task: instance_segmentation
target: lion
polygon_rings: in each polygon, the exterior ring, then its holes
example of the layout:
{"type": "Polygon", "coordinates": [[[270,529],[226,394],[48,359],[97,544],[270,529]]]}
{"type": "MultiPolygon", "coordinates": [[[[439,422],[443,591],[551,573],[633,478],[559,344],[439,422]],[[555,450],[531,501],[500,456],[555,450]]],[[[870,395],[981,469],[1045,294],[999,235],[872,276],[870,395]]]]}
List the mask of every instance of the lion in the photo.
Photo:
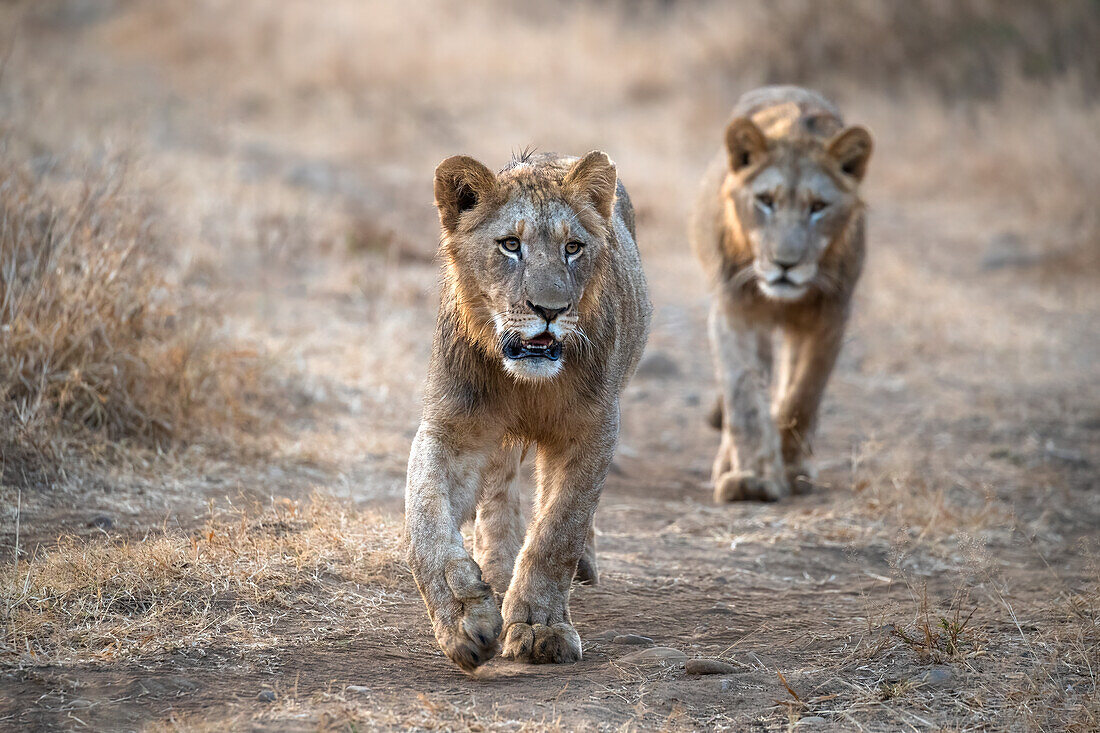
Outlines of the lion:
{"type": "Polygon", "coordinates": [[[651,307],[635,235],[633,207],[608,155],[595,151],[580,158],[549,154],[521,156],[497,175],[471,157],[457,156],[443,161],[435,171],[435,198],[441,225],[442,288],[421,422],[410,451],[406,490],[406,536],[409,563],[441,649],[462,669],[470,672],[493,657],[501,644],[503,657],[531,663],[557,663],[581,660],[581,646],[568,606],[572,579],[597,583],[593,518],[619,435],[619,397],[636,367],[648,335],[651,307]],[[531,521],[525,526],[516,477],[527,449],[534,448],[537,488],[531,521]],[[473,556],[467,554],[460,527],[475,519],[473,556]]]}
{"type": "Polygon", "coordinates": [[[836,106],[815,92],[789,85],[754,89],[739,99],[725,133],[724,147],[705,175],[688,230],[692,246],[714,290],[708,329],[721,394],[711,422],[723,432],[712,472],[715,501],[778,500],[809,488],[815,476],[810,458],[819,405],[842,344],[851,301],[865,257],[865,207],[858,193],[873,148],[871,134],[861,126],[846,127],[836,106]],[[773,338],[777,335],[781,348],[770,402],[773,338]]]}

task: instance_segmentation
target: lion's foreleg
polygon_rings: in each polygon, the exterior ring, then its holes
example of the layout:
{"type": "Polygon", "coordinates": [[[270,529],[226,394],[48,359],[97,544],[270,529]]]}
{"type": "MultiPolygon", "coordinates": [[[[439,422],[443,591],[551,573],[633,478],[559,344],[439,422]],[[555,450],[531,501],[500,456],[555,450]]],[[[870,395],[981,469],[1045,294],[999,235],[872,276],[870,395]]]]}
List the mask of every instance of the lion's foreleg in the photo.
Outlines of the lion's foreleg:
{"type": "Polygon", "coordinates": [[[535,509],[504,605],[505,630],[502,653],[506,657],[536,663],[572,662],[581,659],[580,637],[571,624],[568,603],[571,583],[585,548],[600,494],[611,462],[618,433],[617,406],[603,426],[589,435],[576,435],[565,445],[539,445],[537,461],[538,486],[535,509]]]}
{"type": "Polygon", "coordinates": [[[845,324],[842,318],[836,322],[806,331],[783,333],[783,370],[773,409],[776,423],[780,433],[785,471],[789,482],[796,487],[815,478],[809,462],[812,451],[812,441],[817,424],[818,413],[824,392],[842,345],[845,324]]]}
{"type": "Polygon", "coordinates": [[[406,494],[406,532],[409,565],[429,612],[436,638],[446,655],[464,669],[471,670],[491,659],[496,654],[502,618],[490,588],[482,579],[480,569],[465,550],[460,529],[462,524],[473,516],[478,484],[490,451],[458,451],[447,436],[422,423],[413,444],[409,462],[406,494]]]}
{"type": "Polygon", "coordinates": [[[769,409],[768,388],[770,373],[770,337],[768,333],[753,327],[731,313],[731,309],[718,298],[712,308],[709,321],[709,332],[722,401],[723,416],[721,445],[712,470],[716,502],[745,499],[776,500],[788,495],[789,489],[783,470],[780,438],[769,409]]]}
{"type": "Polygon", "coordinates": [[[484,578],[498,595],[503,595],[510,585],[515,561],[523,542],[525,525],[521,503],[518,478],[523,446],[508,444],[495,453],[484,470],[478,502],[475,529],[475,556],[484,578]]]}

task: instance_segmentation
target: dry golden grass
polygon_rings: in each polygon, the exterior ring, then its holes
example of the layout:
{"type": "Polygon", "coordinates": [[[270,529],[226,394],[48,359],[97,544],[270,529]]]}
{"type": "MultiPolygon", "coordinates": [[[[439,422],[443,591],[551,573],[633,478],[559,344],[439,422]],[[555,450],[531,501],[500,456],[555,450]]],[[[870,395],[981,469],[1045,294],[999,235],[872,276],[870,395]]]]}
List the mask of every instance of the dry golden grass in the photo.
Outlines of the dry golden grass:
{"type": "MultiPolygon", "coordinates": [[[[490,733],[496,731],[526,733],[546,731],[558,733],[577,729],[557,719],[540,720],[508,715],[482,705],[473,697],[464,705],[455,704],[423,693],[394,705],[380,705],[372,695],[345,689],[336,689],[302,696],[292,688],[272,692],[277,695],[275,703],[260,713],[243,712],[210,718],[199,715],[183,715],[153,724],[146,729],[152,733],[219,733],[226,730],[279,728],[285,726],[296,729],[323,731],[472,731],[490,733]]],[[[627,725],[618,729],[625,731],[640,730],[636,725],[627,725]]],[[[591,726],[582,726],[579,730],[590,730],[591,726]]]]}
{"type": "Polygon", "coordinates": [[[182,650],[221,647],[256,649],[278,643],[283,629],[271,619],[293,612],[301,623],[292,629],[298,640],[310,637],[310,627],[343,628],[349,623],[360,629],[395,586],[402,571],[398,558],[399,530],[394,523],[369,512],[358,512],[319,498],[309,503],[280,502],[263,512],[222,513],[209,519],[197,532],[160,531],[139,540],[62,538],[55,548],[39,552],[15,566],[7,565],[0,577],[0,608],[3,614],[3,640],[0,646],[0,664],[22,664],[101,662],[182,650]]]}
{"type": "Polygon", "coordinates": [[[248,421],[247,397],[262,382],[263,366],[253,351],[236,348],[216,336],[216,316],[166,277],[169,261],[157,229],[159,221],[127,187],[127,171],[123,161],[76,172],[74,181],[52,183],[48,173],[35,172],[5,152],[0,190],[0,422],[5,445],[4,475],[18,484],[18,475],[59,461],[64,443],[96,444],[108,440],[160,446],[173,439],[190,439],[248,421]]]}
{"type": "Polygon", "coordinates": [[[1060,597],[1038,620],[1036,632],[1030,641],[1019,631],[1026,653],[1026,663],[1019,664],[1013,674],[1007,676],[1003,687],[997,690],[1027,725],[1035,730],[1060,730],[1084,733],[1100,729],[1100,644],[1100,583],[1094,583],[1091,588],[1060,597]]]}
{"type": "MultiPolygon", "coordinates": [[[[184,2],[145,4],[103,31],[112,44],[140,58],[152,58],[179,89],[209,95],[216,109],[253,108],[263,120],[263,137],[283,138],[297,153],[345,163],[427,171],[456,149],[502,163],[512,146],[533,143],[548,149],[580,150],[603,145],[619,163],[646,224],[642,247],[679,240],[700,167],[719,143],[716,131],[739,93],[762,83],[800,83],[835,96],[851,118],[870,124],[879,142],[868,188],[873,195],[884,183],[899,195],[978,203],[1003,211],[1003,228],[1017,229],[1044,264],[1099,265],[1100,227],[1091,194],[1097,186],[1096,93],[1100,74],[1090,51],[1100,43],[1100,14],[1088,0],[1068,0],[1051,8],[1023,0],[921,0],[909,3],[854,2],[823,4],[801,0],[775,2],[572,5],[553,13],[532,5],[429,3],[399,10],[387,3],[335,1],[320,15],[309,2],[289,0],[274,14],[263,4],[245,2],[219,8],[216,23],[184,2]],[[523,38],[523,53],[501,56],[500,39],[523,38]],[[241,30],[259,27],[267,29],[262,36],[241,30]],[[173,28],[167,36],[149,29],[173,28]]],[[[431,253],[435,231],[410,201],[399,200],[394,211],[369,211],[372,224],[421,242],[420,257],[431,253]]],[[[423,197],[422,189],[402,175],[378,182],[410,197],[423,197]]]]}
{"type": "MultiPolygon", "coordinates": [[[[724,9],[728,18],[736,17],[753,25],[750,44],[726,44],[729,67],[762,66],[766,82],[794,80],[819,87],[852,80],[867,88],[897,92],[899,84],[932,88],[946,100],[997,98],[1018,80],[1046,80],[1067,74],[1076,75],[1086,91],[1100,89],[1100,66],[1085,60],[1100,38],[1100,20],[1090,0],[1068,0],[1053,5],[1020,0],[916,0],[904,3],[884,3],[862,0],[826,4],[805,0],[780,0],[776,2],[754,2],[724,9]]],[[[715,24],[715,37],[725,24],[715,24]]]]}

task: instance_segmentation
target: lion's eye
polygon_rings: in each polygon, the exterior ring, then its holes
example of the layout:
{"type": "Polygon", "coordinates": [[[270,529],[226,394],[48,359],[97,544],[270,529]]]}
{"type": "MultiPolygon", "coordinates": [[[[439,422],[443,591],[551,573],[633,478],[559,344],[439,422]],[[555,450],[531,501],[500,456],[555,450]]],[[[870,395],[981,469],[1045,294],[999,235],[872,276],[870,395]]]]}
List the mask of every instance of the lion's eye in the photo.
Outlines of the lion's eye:
{"type": "Polygon", "coordinates": [[[813,200],[810,205],[810,212],[813,214],[819,213],[823,211],[830,205],[826,202],[821,200],[813,200]]]}
{"type": "Polygon", "coordinates": [[[581,253],[584,247],[583,243],[576,241],[571,241],[566,243],[564,250],[566,255],[571,258],[575,257],[581,253]]]}
{"type": "Polygon", "coordinates": [[[508,255],[517,255],[521,249],[521,244],[519,239],[515,237],[505,237],[497,241],[498,245],[502,252],[508,255]]]}
{"type": "Polygon", "coordinates": [[[765,209],[770,210],[774,205],[774,197],[768,193],[761,193],[756,195],[756,202],[765,209]]]}

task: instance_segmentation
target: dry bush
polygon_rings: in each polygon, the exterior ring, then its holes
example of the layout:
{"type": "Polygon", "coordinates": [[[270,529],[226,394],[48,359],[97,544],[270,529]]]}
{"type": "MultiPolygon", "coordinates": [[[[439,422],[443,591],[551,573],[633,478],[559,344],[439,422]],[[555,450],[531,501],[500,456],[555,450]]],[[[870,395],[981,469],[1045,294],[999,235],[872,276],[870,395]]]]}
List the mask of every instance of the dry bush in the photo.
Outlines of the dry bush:
{"type": "Polygon", "coordinates": [[[66,185],[53,184],[7,157],[2,163],[6,172],[0,182],[0,420],[4,426],[5,474],[10,477],[22,461],[36,454],[55,460],[58,443],[74,436],[85,442],[128,439],[151,445],[223,427],[246,417],[242,402],[256,382],[261,366],[248,350],[231,350],[216,338],[209,312],[163,276],[168,264],[150,213],[142,210],[125,190],[125,170],[118,164],[85,174],[66,185]]]}
{"type": "Polygon", "coordinates": [[[280,630],[271,618],[293,610],[308,628],[292,630],[298,640],[306,638],[319,620],[329,629],[370,624],[370,613],[386,600],[402,573],[398,558],[399,533],[393,523],[372,513],[359,513],[320,499],[303,505],[286,500],[264,512],[238,512],[212,517],[195,533],[165,532],[132,542],[109,539],[62,539],[55,548],[31,558],[0,577],[0,610],[4,614],[0,661],[7,663],[70,663],[89,660],[108,661],[126,657],[224,645],[255,648],[277,643],[280,630]]]}

